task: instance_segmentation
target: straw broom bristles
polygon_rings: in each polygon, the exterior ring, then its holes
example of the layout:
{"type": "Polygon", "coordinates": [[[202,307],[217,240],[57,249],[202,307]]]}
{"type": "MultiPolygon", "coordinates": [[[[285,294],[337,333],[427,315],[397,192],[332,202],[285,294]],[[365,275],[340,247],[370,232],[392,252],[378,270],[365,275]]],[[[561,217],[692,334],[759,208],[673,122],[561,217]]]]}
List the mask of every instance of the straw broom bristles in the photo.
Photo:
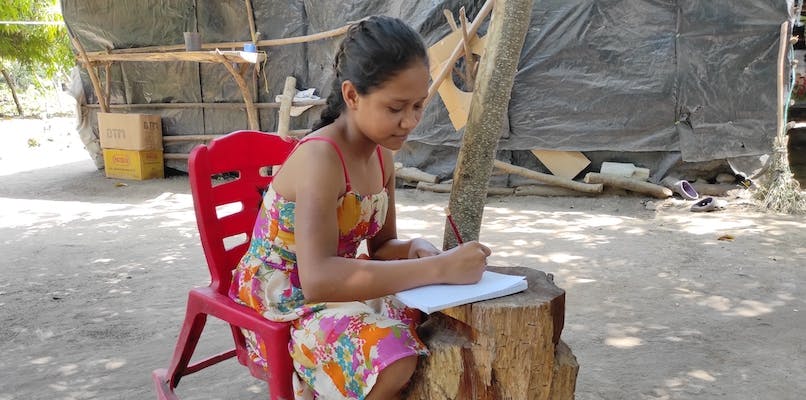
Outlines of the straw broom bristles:
{"type": "Polygon", "coordinates": [[[785,90],[784,77],[789,76],[792,83],[793,67],[786,68],[785,62],[788,48],[790,44],[790,24],[788,20],[781,24],[778,60],[777,86],[778,98],[777,106],[778,127],[773,145],[773,154],[771,158],[768,175],[770,179],[766,188],[762,187],[757,194],[761,197],[761,206],[766,209],[789,214],[801,214],[806,213],[806,193],[802,192],[799,183],[794,179],[790,168],[787,149],[788,140],[786,120],[786,106],[791,95],[791,90],[787,94],[785,90]]]}

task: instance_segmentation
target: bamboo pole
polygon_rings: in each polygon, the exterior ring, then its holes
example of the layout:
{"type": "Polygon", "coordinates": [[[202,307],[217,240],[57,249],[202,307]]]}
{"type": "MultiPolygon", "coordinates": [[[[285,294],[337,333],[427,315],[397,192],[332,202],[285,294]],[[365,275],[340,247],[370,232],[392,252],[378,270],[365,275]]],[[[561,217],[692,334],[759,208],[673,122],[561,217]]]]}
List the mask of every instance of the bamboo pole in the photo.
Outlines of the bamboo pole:
{"type": "Polygon", "coordinates": [[[221,59],[221,62],[230,73],[232,75],[240,89],[243,97],[247,113],[248,123],[250,130],[259,130],[259,122],[257,110],[252,99],[252,94],[243,78],[227,59],[224,55],[218,52],[221,59]]]}
{"type": "Polygon", "coordinates": [[[99,104],[101,112],[105,113],[109,112],[108,103],[104,95],[97,72],[94,68],[94,64],[90,60],[88,55],[80,41],[68,31],[68,34],[71,41],[78,51],[80,56],[84,63],[90,77],[91,82],[99,104]]]}
{"type": "Polygon", "coordinates": [[[540,182],[555,186],[573,190],[578,192],[591,193],[601,193],[603,189],[603,184],[591,184],[578,182],[573,180],[553,175],[530,170],[529,169],[517,166],[498,160],[493,160],[493,166],[509,173],[518,175],[540,182]]]}
{"type": "Polygon", "coordinates": [[[669,188],[636,179],[615,175],[591,172],[586,175],[584,179],[586,183],[596,183],[624,189],[635,192],[646,194],[661,199],[670,197],[674,194],[669,188]]]}
{"type": "MultiPolygon", "coordinates": [[[[448,75],[449,72],[452,71],[455,63],[461,56],[464,52],[464,47],[462,43],[458,43],[451,56],[443,66],[439,73],[430,86],[428,95],[424,102],[424,107],[431,101],[437,92],[439,87],[448,75]]],[[[468,31],[468,36],[473,37],[477,32],[484,20],[490,13],[496,0],[487,0],[482,7],[475,19],[470,25],[470,29],[468,31]]]]}
{"type": "MultiPolygon", "coordinates": [[[[259,47],[269,47],[305,43],[323,39],[331,38],[345,34],[349,28],[356,21],[338,28],[314,34],[287,38],[259,40],[254,44],[259,47]]],[[[142,47],[138,48],[115,49],[99,52],[93,52],[87,54],[91,57],[108,54],[112,55],[129,54],[160,52],[173,52],[186,50],[184,44],[168,45],[142,47]]],[[[243,45],[250,42],[240,41],[236,42],[202,43],[202,49],[212,50],[224,48],[243,48],[243,45]]]]}
{"type": "Polygon", "coordinates": [[[134,53],[105,53],[88,56],[84,63],[95,62],[107,62],[118,61],[125,62],[129,61],[140,62],[154,62],[177,61],[220,63],[225,61],[231,63],[258,63],[263,61],[266,57],[265,53],[253,53],[238,51],[225,51],[217,50],[215,51],[188,51],[166,52],[134,53]]]}
{"type": "MultiPolygon", "coordinates": [[[[147,103],[143,104],[112,104],[108,105],[108,109],[187,109],[200,108],[223,109],[241,109],[245,108],[244,103],[147,103]]],[[[311,105],[316,106],[327,104],[325,99],[319,99],[317,100],[305,100],[292,102],[292,106],[307,106],[311,105]]],[[[256,108],[261,109],[275,109],[280,107],[280,102],[264,102],[262,103],[253,103],[256,108]]],[[[94,108],[99,108],[98,104],[86,104],[81,107],[94,108]]]]}

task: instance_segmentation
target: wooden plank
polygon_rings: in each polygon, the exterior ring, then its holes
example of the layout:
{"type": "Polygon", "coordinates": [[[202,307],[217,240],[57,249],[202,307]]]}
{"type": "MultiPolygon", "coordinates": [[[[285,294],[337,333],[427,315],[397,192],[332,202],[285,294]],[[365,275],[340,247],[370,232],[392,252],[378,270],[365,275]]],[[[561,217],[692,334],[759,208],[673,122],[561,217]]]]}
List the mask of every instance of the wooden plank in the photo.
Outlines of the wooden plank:
{"type": "Polygon", "coordinates": [[[570,179],[575,177],[589,165],[591,161],[581,152],[571,151],[561,151],[534,149],[531,151],[546,168],[554,175],[570,179]]]}

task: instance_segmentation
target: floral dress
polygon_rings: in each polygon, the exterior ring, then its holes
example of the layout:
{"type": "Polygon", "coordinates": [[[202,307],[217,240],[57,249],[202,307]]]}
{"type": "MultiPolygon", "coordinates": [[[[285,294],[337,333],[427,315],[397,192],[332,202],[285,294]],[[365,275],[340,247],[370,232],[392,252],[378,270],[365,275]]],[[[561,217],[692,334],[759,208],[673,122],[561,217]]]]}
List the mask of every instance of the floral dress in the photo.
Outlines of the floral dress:
{"type": "MultiPolygon", "coordinates": [[[[390,296],[363,302],[308,303],[304,297],[299,280],[296,260],[294,228],[295,202],[284,199],[270,185],[266,193],[254,227],[250,247],[234,271],[229,294],[235,301],[253,308],[272,321],[292,321],[290,351],[296,372],[294,383],[297,399],[363,399],[370,391],[382,369],[399,359],[414,355],[428,355],[428,350],[413,331],[419,312],[402,306],[390,296]]],[[[325,137],[311,137],[301,140],[298,146],[309,140],[322,140],[330,143],[340,157],[346,182],[346,192],[336,205],[339,231],[338,256],[354,258],[361,242],[374,236],[384,225],[389,199],[385,190],[377,194],[362,195],[352,191],[343,156],[335,142],[325,137]]],[[[251,331],[244,330],[251,359],[259,365],[266,365],[266,349],[261,339],[251,331]]],[[[379,147],[377,153],[383,173],[383,163],[379,147]]]]}

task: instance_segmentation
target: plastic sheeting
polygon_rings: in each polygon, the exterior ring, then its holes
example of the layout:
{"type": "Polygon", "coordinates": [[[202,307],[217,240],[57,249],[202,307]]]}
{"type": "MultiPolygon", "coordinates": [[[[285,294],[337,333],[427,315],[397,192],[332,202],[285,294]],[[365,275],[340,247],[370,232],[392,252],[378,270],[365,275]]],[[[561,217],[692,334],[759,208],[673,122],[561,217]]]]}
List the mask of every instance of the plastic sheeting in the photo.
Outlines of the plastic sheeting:
{"type": "MultiPolygon", "coordinates": [[[[776,127],[776,60],[781,22],[792,19],[792,0],[536,0],[512,93],[508,122],[498,150],[514,151],[534,149],[627,152],[680,152],[684,161],[703,161],[770,153],[776,127]]],[[[198,30],[205,42],[249,41],[250,37],[244,1],[140,0],[61,0],[66,25],[90,51],[183,43],[183,32],[198,30]]],[[[434,44],[450,31],[441,11],[465,6],[472,19],[484,1],[334,0],[265,1],[251,0],[261,40],[295,36],[330,30],[375,13],[401,17],[422,34],[427,44],[434,44]]],[[[116,62],[111,69],[111,104],[223,102],[243,102],[238,87],[221,65],[186,62],[116,62]]],[[[304,44],[267,48],[268,58],[256,80],[256,101],[271,102],[282,90],[286,75],[296,76],[299,88],[317,87],[319,96],[327,96],[333,74],[330,67],[339,40],[328,39],[304,44]]],[[[445,164],[432,159],[445,157],[460,144],[462,131],[456,133],[438,96],[429,105],[401,158],[420,166],[445,164]]],[[[247,127],[244,109],[156,109],[144,111],[162,114],[166,135],[219,134],[247,127]]],[[[260,110],[261,130],[275,130],[276,109],[260,110]]],[[[316,107],[292,121],[292,128],[309,127],[318,117],[316,107]]],[[[88,103],[97,103],[87,74],[81,74],[88,103]]],[[[168,152],[188,151],[189,144],[166,148],[168,152]]],[[[445,166],[430,171],[444,173],[445,166]]]]}

